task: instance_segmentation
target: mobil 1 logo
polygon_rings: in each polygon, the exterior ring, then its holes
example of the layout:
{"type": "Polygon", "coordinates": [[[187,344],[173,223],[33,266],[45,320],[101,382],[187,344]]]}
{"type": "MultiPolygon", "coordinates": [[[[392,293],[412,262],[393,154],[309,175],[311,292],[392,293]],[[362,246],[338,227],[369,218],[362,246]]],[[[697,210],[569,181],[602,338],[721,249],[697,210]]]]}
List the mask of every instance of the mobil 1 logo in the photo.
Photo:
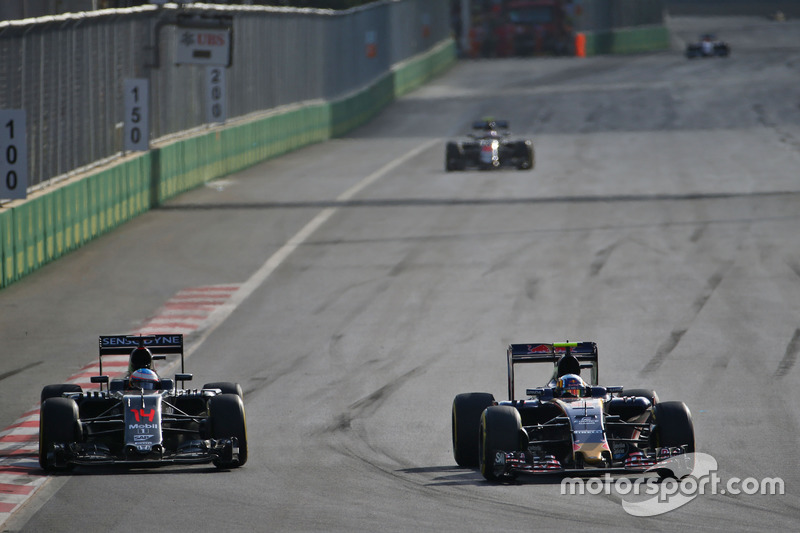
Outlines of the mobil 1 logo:
{"type": "Polygon", "coordinates": [[[149,79],[140,79],[129,78],[124,80],[124,135],[123,150],[128,151],[147,151],[149,147],[149,79]]]}
{"type": "Polygon", "coordinates": [[[28,162],[26,132],[26,110],[0,110],[0,199],[26,199],[28,182],[28,162]]]}
{"type": "Polygon", "coordinates": [[[221,66],[209,66],[206,68],[207,90],[207,123],[222,123],[226,121],[226,99],[225,90],[226,86],[225,73],[225,67],[221,66]]]}

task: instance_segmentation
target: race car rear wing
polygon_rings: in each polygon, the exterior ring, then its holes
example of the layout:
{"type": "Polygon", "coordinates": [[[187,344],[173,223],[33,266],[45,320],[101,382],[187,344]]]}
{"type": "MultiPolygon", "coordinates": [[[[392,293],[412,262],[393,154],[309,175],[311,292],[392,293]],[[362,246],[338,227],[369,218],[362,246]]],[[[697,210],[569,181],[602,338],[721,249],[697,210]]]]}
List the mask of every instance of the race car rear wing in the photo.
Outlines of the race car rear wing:
{"type": "Polygon", "coordinates": [[[552,362],[556,368],[562,358],[569,355],[577,359],[581,369],[591,369],[590,384],[594,386],[598,385],[599,366],[596,342],[557,342],[555,343],[543,343],[513,344],[509,345],[507,351],[509,401],[515,400],[514,376],[514,365],[521,363],[535,363],[552,362]]]}
{"type": "Polygon", "coordinates": [[[478,130],[505,129],[509,129],[509,124],[507,120],[497,120],[487,119],[473,122],[472,127],[473,129],[478,130]]]}
{"type": "Polygon", "coordinates": [[[101,383],[108,383],[108,376],[103,376],[103,356],[110,355],[129,355],[137,347],[147,348],[153,355],[153,359],[166,359],[166,355],[180,355],[180,373],[176,375],[176,379],[183,381],[191,379],[191,375],[185,373],[184,364],[184,343],[182,334],[156,334],[152,335],[99,335],[99,376],[90,378],[92,382],[101,383]]]}

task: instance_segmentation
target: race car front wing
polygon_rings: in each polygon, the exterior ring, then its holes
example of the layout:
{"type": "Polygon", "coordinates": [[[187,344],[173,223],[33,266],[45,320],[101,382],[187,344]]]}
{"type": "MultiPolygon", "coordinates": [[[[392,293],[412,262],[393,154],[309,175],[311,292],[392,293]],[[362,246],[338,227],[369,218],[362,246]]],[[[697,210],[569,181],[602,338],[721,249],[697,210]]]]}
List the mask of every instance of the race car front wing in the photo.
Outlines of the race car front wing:
{"type": "Polygon", "coordinates": [[[57,444],[48,452],[55,468],[71,465],[127,465],[156,466],[174,464],[197,464],[208,463],[218,460],[227,463],[234,461],[239,461],[239,443],[236,437],[221,439],[213,439],[192,441],[183,445],[175,451],[167,451],[161,446],[154,446],[148,453],[143,453],[134,446],[126,446],[120,454],[113,454],[105,446],[95,443],[79,443],[57,444]]]}
{"type": "Polygon", "coordinates": [[[633,451],[617,464],[603,467],[579,468],[567,468],[553,455],[538,456],[526,451],[503,452],[498,450],[494,454],[494,461],[493,468],[497,476],[513,476],[517,474],[546,474],[563,473],[579,475],[593,475],[605,473],[642,473],[650,471],[658,471],[662,468],[674,472],[686,473],[692,471],[691,458],[687,456],[685,447],[661,448],[655,453],[646,454],[640,451],[633,451]]]}

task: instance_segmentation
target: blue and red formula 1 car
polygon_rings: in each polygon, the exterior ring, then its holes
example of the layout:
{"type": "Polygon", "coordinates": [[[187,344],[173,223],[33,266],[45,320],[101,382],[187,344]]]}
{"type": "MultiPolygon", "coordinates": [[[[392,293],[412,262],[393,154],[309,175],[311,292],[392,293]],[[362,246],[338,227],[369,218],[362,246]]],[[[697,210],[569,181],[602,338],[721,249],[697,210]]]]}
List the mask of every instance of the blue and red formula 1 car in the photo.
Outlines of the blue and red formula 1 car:
{"type": "Polygon", "coordinates": [[[695,435],[690,411],[684,403],[676,401],[660,402],[655,391],[598,385],[598,354],[595,342],[511,344],[507,351],[509,401],[497,402],[491,393],[475,392],[456,395],[452,408],[452,438],[455,460],[461,466],[470,467],[479,466],[484,479],[496,480],[521,474],[574,473],[585,475],[607,472],[637,473],[655,469],[661,476],[682,476],[687,465],[678,468],[680,455],[689,460],[695,449],[695,435]],[[515,399],[514,366],[527,363],[550,363],[554,365],[552,379],[543,387],[526,389],[526,399],[515,399]],[[588,383],[580,374],[588,372],[588,383]]]}

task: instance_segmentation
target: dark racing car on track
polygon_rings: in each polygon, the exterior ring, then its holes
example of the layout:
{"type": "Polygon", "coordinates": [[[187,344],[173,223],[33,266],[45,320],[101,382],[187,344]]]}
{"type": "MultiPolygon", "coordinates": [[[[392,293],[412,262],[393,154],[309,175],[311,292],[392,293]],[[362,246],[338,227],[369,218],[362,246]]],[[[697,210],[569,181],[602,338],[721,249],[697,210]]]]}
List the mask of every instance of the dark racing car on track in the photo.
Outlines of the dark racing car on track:
{"type": "Polygon", "coordinates": [[[691,460],[695,446],[694,428],[690,412],[685,403],[676,401],[660,402],[654,390],[598,385],[598,356],[596,344],[591,342],[511,344],[507,351],[509,401],[497,401],[491,393],[475,392],[456,395],[452,407],[452,439],[454,456],[458,465],[468,467],[478,466],[486,480],[496,480],[521,474],[569,473],[587,475],[607,472],[632,473],[655,471],[662,476],[676,476],[692,470],[690,465],[682,464],[691,460]],[[550,363],[554,365],[552,379],[543,387],[526,389],[526,399],[515,399],[514,366],[527,363],[550,363]],[[588,384],[581,376],[581,371],[589,371],[588,384]]]}
{"type": "Polygon", "coordinates": [[[185,383],[193,377],[184,371],[183,336],[179,334],[141,336],[113,335],[99,337],[100,375],[91,377],[91,382],[99,384],[101,390],[83,390],[78,384],[58,384],[45,386],[41,393],[39,444],[39,464],[46,471],[65,470],[75,465],[96,465],[119,464],[131,466],[155,466],[180,463],[212,463],[219,468],[234,468],[245,464],[247,457],[247,433],[241,387],[237,383],[219,382],[205,384],[201,389],[187,389],[176,387],[175,380],[185,383]],[[128,355],[130,359],[125,377],[111,379],[102,373],[104,355],[128,355]],[[180,371],[173,380],[160,378],[153,368],[153,360],[165,359],[169,354],[180,355],[180,371]]]}
{"type": "Polygon", "coordinates": [[[535,164],[534,146],[531,140],[512,138],[508,128],[508,122],[503,120],[482,120],[474,123],[472,132],[464,139],[448,142],[446,146],[445,167],[446,171],[457,171],[472,168],[483,170],[506,168],[514,168],[520,170],[532,169],[535,164]]]}
{"type": "Polygon", "coordinates": [[[730,55],[730,48],[728,44],[723,41],[718,40],[713,34],[703,34],[697,42],[687,44],[685,53],[687,58],[691,59],[699,57],[703,58],[708,57],[726,57],[730,55]]]}

